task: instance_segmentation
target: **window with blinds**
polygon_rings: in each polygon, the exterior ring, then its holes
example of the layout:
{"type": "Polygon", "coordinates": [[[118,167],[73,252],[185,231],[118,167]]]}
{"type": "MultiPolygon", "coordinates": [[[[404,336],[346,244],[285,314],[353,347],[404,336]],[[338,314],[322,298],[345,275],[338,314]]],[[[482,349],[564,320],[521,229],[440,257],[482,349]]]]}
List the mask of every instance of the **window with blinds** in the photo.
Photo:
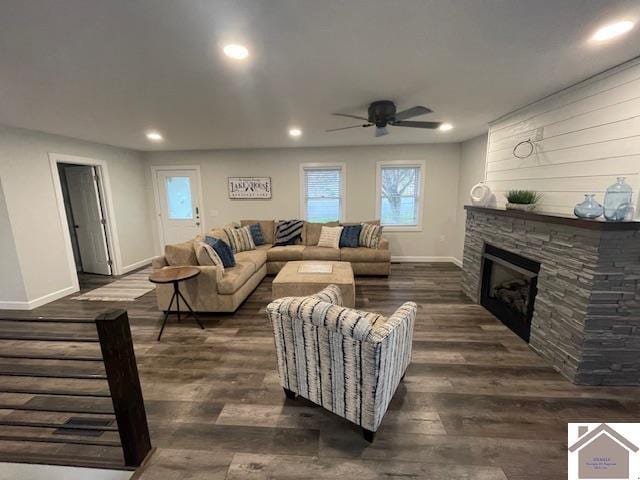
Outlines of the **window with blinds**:
{"type": "Polygon", "coordinates": [[[344,166],[324,166],[320,167],[316,166],[306,166],[302,165],[302,188],[303,216],[305,220],[312,222],[321,222],[338,221],[342,219],[343,204],[344,200],[343,198],[344,166]]]}
{"type": "Polygon", "coordinates": [[[398,165],[381,163],[378,169],[378,183],[379,187],[378,198],[379,203],[378,208],[382,225],[395,226],[418,227],[420,223],[420,216],[421,194],[420,190],[422,171],[421,165],[398,165]]]}

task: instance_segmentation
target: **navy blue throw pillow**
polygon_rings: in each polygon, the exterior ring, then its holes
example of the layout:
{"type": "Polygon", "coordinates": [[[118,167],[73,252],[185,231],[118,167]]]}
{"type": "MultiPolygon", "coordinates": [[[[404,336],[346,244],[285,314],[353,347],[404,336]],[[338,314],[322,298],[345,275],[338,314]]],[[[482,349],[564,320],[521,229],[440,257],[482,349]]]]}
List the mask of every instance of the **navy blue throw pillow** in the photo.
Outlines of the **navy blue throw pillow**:
{"type": "Polygon", "coordinates": [[[204,241],[213,248],[220,258],[225,268],[235,266],[235,260],[232,249],[224,240],[218,239],[214,237],[206,236],[204,241]]]}
{"type": "Polygon", "coordinates": [[[343,229],[341,233],[339,244],[340,247],[351,247],[353,248],[358,247],[359,238],[362,228],[361,223],[356,225],[349,225],[343,226],[343,229]]]}
{"type": "Polygon", "coordinates": [[[260,223],[255,223],[257,224],[252,224],[248,227],[250,227],[250,232],[255,245],[257,246],[265,244],[265,242],[261,228],[260,223]]]}

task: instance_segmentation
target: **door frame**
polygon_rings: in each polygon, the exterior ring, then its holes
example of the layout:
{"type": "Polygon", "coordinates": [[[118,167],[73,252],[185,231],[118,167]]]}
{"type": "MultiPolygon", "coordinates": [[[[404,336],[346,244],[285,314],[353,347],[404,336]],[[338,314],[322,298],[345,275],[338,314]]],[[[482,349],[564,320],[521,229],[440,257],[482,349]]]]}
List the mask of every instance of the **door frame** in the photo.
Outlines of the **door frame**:
{"type": "Polygon", "coordinates": [[[197,177],[198,198],[197,198],[200,217],[200,228],[201,234],[204,230],[204,220],[205,218],[204,207],[200,165],[150,165],[153,188],[156,222],[156,226],[158,233],[156,237],[158,251],[161,255],[164,250],[164,230],[162,222],[162,216],[160,196],[160,190],[157,178],[157,173],[163,171],[188,170],[195,170],[197,177]]]}
{"type": "Polygon", "coordinates": [[[94,166],[98,176],[100,200],[104,215],[107,222],[105,226],[106,239],[112,262],[112,276],[122,274],[122,260],[113,205],[111,186],[107,163],[103,160],[73,155],[53,153],[48,154],[58,210],[59,219],[61,223],[72,285],[75,291],[79,291],[79,282],[74,259],[63,195],[58,170],[58,163],[94,166]]]}

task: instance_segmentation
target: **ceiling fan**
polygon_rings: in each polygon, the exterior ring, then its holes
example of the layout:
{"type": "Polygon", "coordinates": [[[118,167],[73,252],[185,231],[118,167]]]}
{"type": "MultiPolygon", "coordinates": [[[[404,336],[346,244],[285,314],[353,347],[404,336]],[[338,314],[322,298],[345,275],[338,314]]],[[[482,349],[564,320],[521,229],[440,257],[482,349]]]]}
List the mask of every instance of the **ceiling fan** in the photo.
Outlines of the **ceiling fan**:
{"type": "Polygon", "coordinates": [[[388,134],[387,125],[402,127],[407,127],[429,129],[436,129],[441,126],[441,122],[411,121],[407,121],[407,119],[432,112],[432,110],[423,106],[415,106],[396,113],[396,106],[392,101],[386,100],[372,102],[368,108],[368,117],[339,113],[335,113],[332,115],[362,120],[368,123],[326,130],[326,132],[331,132],[361,127],[367,127],[376,126],[374,136],[379,137],[388,134]]]}

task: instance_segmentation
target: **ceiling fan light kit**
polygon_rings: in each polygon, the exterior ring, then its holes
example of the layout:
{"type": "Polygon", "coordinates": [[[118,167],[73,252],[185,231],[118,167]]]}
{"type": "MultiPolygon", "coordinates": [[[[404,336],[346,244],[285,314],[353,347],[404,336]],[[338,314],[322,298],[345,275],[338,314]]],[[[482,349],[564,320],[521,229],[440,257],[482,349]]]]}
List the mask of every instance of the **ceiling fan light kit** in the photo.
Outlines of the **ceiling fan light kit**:
{"type": "Polygon", "coordinates": [[[375,126],[374,136],[377,137],[383,136],[389,133],[386,127],[389,125],[393,126],[428,129],[438,129],[442,124],[442,122],[410,121],[409,119],[421,115],[432,113],[432,110],[423,106],[416,106],[397,112],[396,106],[393,101],[385,100],[380,100],[370,104],[368,108],[368,116],[366,117],[351,114],[335,113],[333,115],[365,121],[367,123],[338,128],[326,130],[328,132],[340,131],[354,128],[375,126]]]}

